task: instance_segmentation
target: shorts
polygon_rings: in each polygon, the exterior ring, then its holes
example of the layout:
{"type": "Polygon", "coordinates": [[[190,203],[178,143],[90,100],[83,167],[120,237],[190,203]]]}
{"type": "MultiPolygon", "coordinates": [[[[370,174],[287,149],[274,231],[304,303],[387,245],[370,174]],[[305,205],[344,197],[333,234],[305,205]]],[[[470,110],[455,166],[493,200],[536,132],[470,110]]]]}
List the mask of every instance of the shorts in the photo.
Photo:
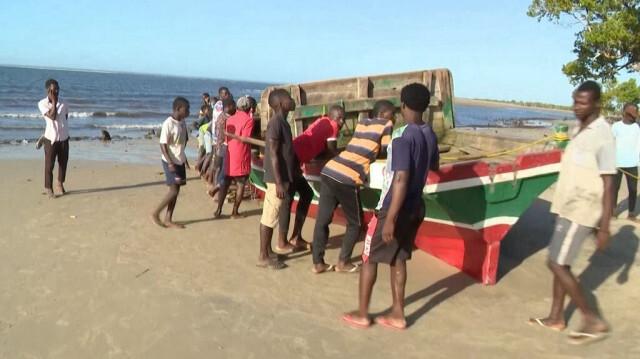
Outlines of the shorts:
{"type": "Polygon", "coordinates": [[[262,216],[260,222],[263,225],[270,228],[274,228],[278,223],[280,210],[282,204],[282,200],[277,197],[276,187],[275,183],[267,183],[267,189],[265,193],[262,216]]]}
{"type": "Polygon", "coordinates": [[[162,159],[162,163],[166,179],[166,185],[170,186],[173,185],[186,185],[186,170],[184,164],[180,165],[174,164],[176,172],[174,173],[169,170],[169,164],[162,159]]]}
{"type": "Polygon", "coordinates": [[[205,131],[203,142],[204,143],[205,153],[207,154],[211,154],[213,149],[213,145],[211,133],[209,131],[205,131]]]}
{"type": "MultiPolygon", "coordinates": [[[[225,176],[225,180],[230,183],[230,182],[234,180],[239,184],[243,184],[243,185],[248,181],[249,177],[249,175],[244,175],[240,176],[225,176]]],[[[222,171],[224,169],[223,167],[222,171]]]]}
{"type": "Polygon", "coordinates": [[[549,247],[548,259],[552,262],[562,265],[571,266],[585,240],[594,233],[594,228],[580,225],[565,218],[557,217],[554,232],[549,247]]]}
{"type": "Polygon", "coordinates": [[[387,210],[380,210],[372,219],[366,234],[362,258],[363,262],[394,264],[398,260],[410,260],[413,249],[413,246],[418,230],[424,219],[425,211],[424,203],[420,202],[410,210],[401,210],[396,219],[394,238],[390,244],[385,243],[382,237],[382,232],[387,215],[387,210]]]}
{"type": "Polygon", "coordinates": [[[226,176],[225,177],[226,155],[226,145],[222,145],[224,146],[221,146],[220,153],[216,153],[216,157],[217,156],[221,159],[220,162],[220,169],[217,181],[218,186],[222,186],[226,176]]]}

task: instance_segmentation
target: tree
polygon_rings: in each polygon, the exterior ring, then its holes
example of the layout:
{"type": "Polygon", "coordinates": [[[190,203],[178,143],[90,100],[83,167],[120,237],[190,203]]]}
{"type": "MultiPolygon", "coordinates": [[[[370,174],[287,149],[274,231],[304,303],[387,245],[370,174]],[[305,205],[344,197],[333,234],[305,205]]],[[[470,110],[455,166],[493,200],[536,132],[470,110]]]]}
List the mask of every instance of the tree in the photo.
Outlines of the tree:
{"type": "Polygon", "coordinates": [[[578,24],[582,30],[577,32],[573,51],[576,55],[576,59],[564,65],[562,69],[572,83],[576,84],[587,79],[596,79],[605,83],[609,82],[616,83],[616,78],[620,71],[640,71],[640,0],[533,0],[527,12],[529,16],[537,18],[540,22],[543,18],[556,23],[578,24]]]}

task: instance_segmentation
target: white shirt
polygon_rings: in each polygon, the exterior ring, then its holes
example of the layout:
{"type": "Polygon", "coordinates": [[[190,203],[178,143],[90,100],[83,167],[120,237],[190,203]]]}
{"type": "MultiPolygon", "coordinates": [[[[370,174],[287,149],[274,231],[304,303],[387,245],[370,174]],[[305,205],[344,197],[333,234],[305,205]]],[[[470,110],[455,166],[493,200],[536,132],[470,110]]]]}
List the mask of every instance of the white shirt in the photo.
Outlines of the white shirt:
{"type": "Polygon", "coordinates": [[[167,144],[168,146],[170,159],[167,159],[163,152],[162,156],[162,160],[170,164],[173,163],[179,165],[186,163],[186,157],[184,151],[187,139],[187,129],[184,121],[177,121],[172,117],[168,117],[163,123],[160,138],[160,144],[167,144]]]}
{"type": "Polygon", "coordinates": [[[616,166],[620,168],[638,167],[640,163],[640,127],[637,123],[626,124],[622,121],[618,121],[612,125],[613,134],[615,138],[616,152],[616,166]]]}
{"type": "Polygon", "coordinates": [[[68,107],[65,101],[58,98],[56,119],[53,120],[44,115],[51,109],[52,105],[47,97],[38,102],[38,108],[44,117],[46,125],[44,134],[45,138],[51,141],[52,143],[66,140],[69,138],[68,123],[67,121],[68,117],[68,107]]]}
{"type": "Polygon", "coordinates": [[[581,131],[579,126],[574,129],[571,139],[562,156],[561,167],[551,208],[551,212],[578,224],[589,227],[596,227],[603,213],[602,199],[604,191],[601,175],[615,175],[617,171],[615,164],[615,141],[609,124],[601,116],[581,131]]]}

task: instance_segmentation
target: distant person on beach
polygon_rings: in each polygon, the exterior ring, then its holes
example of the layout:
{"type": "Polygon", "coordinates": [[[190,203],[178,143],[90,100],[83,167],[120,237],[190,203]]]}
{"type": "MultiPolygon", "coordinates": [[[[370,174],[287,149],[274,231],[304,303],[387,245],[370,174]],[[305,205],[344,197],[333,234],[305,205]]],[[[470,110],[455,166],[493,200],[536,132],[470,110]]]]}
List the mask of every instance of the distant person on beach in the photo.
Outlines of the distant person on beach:
{"type": "Polygon", "coordinates": [[[38,108],[44,117],[46,126],[44,134],[39,143],[44,143],[45,161],[45,186],[46,192],[49,198],[55,198],[53,187],[53,169],[57,159],[58,164],[58,175],[56,185],[56,189],[62,196],[66,192],[63,185],[65,181],[69,152],[68,110],[67,103],[59,98],[59,93],[60,89],[57,81],[53,79],[48,79],[45,83],[45,87],[47,91],[47,97],[38,102],[38,108]]]}
{"type": "Polygon", "coordinates": [[[637,223],[637,219],[634,213],[636,204],[638,167],[640,164],[640,126],[637,125],[636,120],[638,117],[638,109],[636,105],[627,103],[623,107],[623,116],[622,120],[617,122],[612,125],[612,129],[615,140],[616,150],[616,164],[618,171],[614,180],[614,197],[612,213],[612,217],[617,217],[617,201],[623,174],[626,179],[628,191],[628,212],[627,219],[637,223]]]}
{"type": "MultiPolygon", "coordinates": [[[[229,98],[233,99],[232,95],[229,91],[227,87],[220,87],[218,91],[219,98],[212,107],[213,109],[210,128],[212,132],[212,140],[215,144],[217,140],[217,135],[214,131],[216,127],[216,122],[221,114],[224,112],[224,103],[223,105],[225,99],[229,98]]],[[[215,151],[214,154],[215,157],[215,151]]]]}
{"type": "Polygon", "coordinates": [[[367,328],[372,324],[368,312],[372,291],[376,280],[378,263],[390,264],[393,308],[389,315],[376,318],[376,324],[403,331],[407,326],[404,314],[404,295],[407,276],[406,261],[410,259],[416,235],[425,215],[425,207],[422,195],[428,171],[439,169],[439,156],[436,136],[429,125],[423,122],[423,115],[429,104],[431,92],[422,84],[415,83],[405,86],[401,91],[402,114],[404,121],[407,125],[395,130],[388,148],[387,163],[380,200],[375,215],[369,224],[363,252],[363,264],[360,276],[359,305],[358,311],[344,314],[340,319],[350,325],[360,328],[367,328]]]}
{"type": "Polygon", "coordinates": [[[276,89],[269,94],[268,103],[273,112],[273,116],[268,121],[265,138],[264,180],[267,187],[265,194],[263,209],[260,225],[260,248],[257,266],[265,268],[281,269],[285,267],[283,263],[271,257],[278,257],[273,255],[271,244],[273,234],[273,230],[278,223],[281,209],[288,210],[281,207],[284,198],[286,197],[294,177],[294,171],[299,171],[299,166],[297,166],[293,149],[293,142],[291,128],[286,119],[289,112],[295,109],[295,103],[285,89],[276,89]]]}
{"type": "Polygon", "coordinates": [[[207,173],[207,181],[209,185],[208,193],[210,197],[214,198],[217,193],[224,182],[225,176],[224,162],[226,157],[227,143],[227,139],[225,133],[227,119],[236,113],[236,103],[230,96],[223,101],[223,113],[220,115],[215,123],[215,128],[211,131],[215,133],[214,152],[214,163],[212,167],[210,167],[207,173]]]}
{"type": "MultiPolygon", "coordinates": [[[[227,138],[227,147],[224,161],[225,179],[218,192],[218,207],[214,214],[216,218],[220,217],[225,198],[230,185],[232,181],[236,181],[236,194],[231,215],[233,219],[244,217],[238,210],[243,198],[245,185],[249,177],[251,166],[251,145],[243,142],[237,139],[227,138]]],[[[226,121],[225,132],[240,137],[250,137],[253,131],[254,121],[249,114],[251,110],[251,101],[246,97],[240,97],[236,104],[237,110],[234,115],[230,116],[226,121]]]]}
{"type": "Polygon", "coordinates": [[[173,213],[181,186],[186,185],[186,167],[188,167],[188,162],[185,155],[185,147],[188,139],[187,128],[184,121],[190,114],[190,106],[188,100],[182,97],[177,97],[173,103],[173,114],[163,122],[160,138],[160,146],[162,154],[162,163],[166,179],[166,183],[169,188],[169,192],[150,216],[152,222],[162,227],[179,228],[184,228],[184,226],[172,221],[172,217],[173,213]],[[163,223],[159,218],[160,212],[166,207],[166,215],[163,223]]]}
{"type": "Polygon", "coordinates": [[[209,105],[203,104],[200,109],[200,115],[197,121],[193,121],[193,127],[197,130],[198,152],[198,158],[195,166],[195,170],[199,172],[203,172],[207,169],[202,170],[202,166],[206,159],[205,155],[211,152],[211,146],[210,144],[211,140],[210,133],[208,138],[209,142],[209,152],[207,152],[207,147],[205,142],[205,138],[207,134],[207,128],[211,120],[211,113],[212,109],[209,105]]]}
{"type": "MultiPolygon", "coordinates": [[[[301,171],[297,170],[294,174],[294,178],[285,197],[282,201],[282,209],[279,220],[279,237],[276,251],[280,253],[287,253],[297,249],[310,249],[310,244],[302,238],[301,233],[314,193],[301,171]],[[296,214],[291,238],[287,241],[287,237],[290,221],[292,205],[296,191],[300,195],[296,209],[296,214]]],[[[293,147],[296,158],[296,170],[302,165],[309,162],[321,154],[325,153],[332,157],[338,155],[337,142],[340,131],[344,124],[345,109],[338,105],[334,105],[329,110],[329,115],[320,117],[315,121],[301,134],[293,139],[293,147]]]]}
{"type": "Polygon", "coordinates": [[[360,231],[362,216],[359,187],[363,186],[369,175],[369,166],[376,158],[381,151],[385,151],[391,137],[395,120],[395,107],[389,100],[381,100],[376,102],[372,111],[372,118],[362,120],[357,124],[353,137],[343,152],[336,156],[326,164],[321,173],[321,189],[312,247],[313,257],[313,265],[312,272],[316,274],[334,270],[339,272],[354,273],[359,272],[359,267],[351,262],[352,253],[360,231]],[[339,204],[347,221],[347,226],[342,245],[337,266],[326,264],[324,260],[325,249],[329,235],[329,225],[332,220],[334,212],[339,204]]]}
{"type": "Polygon", "coordinates": [[[549,316],[545,318],[529,318],[529,324],[544,327],[558,331],[565,329],[564,310],[565,298],[567,294],[583,315],[584,325],[579,331],[570,333],[568,340],[574,344],[581,344],[604,338],[609,329],[607,324],[587,302],[578,281],[571,271],[571,266],[578,253],[583,242],[595,232],[597,250],[603,250],[609,245],[610,239],[609,225],[614,193],[614,178],[617,172],[616,165],[615,140],[610,126],[600,114],[601,87],[595,82],[586,80],[573,93],[574,112],[579,124],[572,133],[571,139],[562,156],[561,166],[550,211],[557,214],[555,229],[550,242],[549,249],[548,266],[553,274],[552,304],[549,316]]]}

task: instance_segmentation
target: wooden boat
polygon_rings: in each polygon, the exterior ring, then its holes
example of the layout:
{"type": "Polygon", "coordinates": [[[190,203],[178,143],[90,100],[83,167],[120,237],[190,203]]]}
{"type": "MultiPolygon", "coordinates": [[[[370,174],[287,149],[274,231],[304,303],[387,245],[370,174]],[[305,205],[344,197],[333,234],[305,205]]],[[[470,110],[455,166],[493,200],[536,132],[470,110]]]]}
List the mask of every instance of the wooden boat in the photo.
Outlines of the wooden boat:
{"type": "MultiPolygon", "coordinates": [[[[404,85],[415,82],[424,83],[431,91],[432,96],[425,118],[438,136],[441,155],[441,166],[439,172],[429,172],[423,194],[427,211],[415,242],[416,247],[431,254],[488,285],[495,284],[501,241],[520,216],[542,192],[557,180],[561,150],[550,148],[544,140],[518,153],[508,153],[487,159],[482,157],[493,152],[520,147],[530,142],[523,139],[503,137],[456,129],[453,99],[453,85],[451,73],[446,69],[343,79],[292,85],[276,86],[290,92],[297,105],[295,111],[288,116],[295,137],[332,105],[339,104],[345,108],[347,121],[342,133],[348,135],[339,142],[339,146],[345,146],[358,120],[366,118],[376,100],[389,99],[397,108],[397,126],[403,126],[400,110],[400,90],[404,85]]],[[[371,165],[369,181],[360,193],[367,224],[380,197],[384,161],[376,161],[371,165]]],[[[324,161],[314,161],[303,166],[304,174],[316,193],[309,214],[315,216],[317,208],[321,171],[324,161]]],[[[251,181],[257,189],[264,191],[262,158],[254,155],[252,166],[251,181]]],[[[267,100],[269,95],[276,87],[264,89],[261,98],[259,115],[261,128],[265,130],[269,115],[267,100]]],[[[334,223],[345,223],[339,207],[334,214],[334,223]]]]}

